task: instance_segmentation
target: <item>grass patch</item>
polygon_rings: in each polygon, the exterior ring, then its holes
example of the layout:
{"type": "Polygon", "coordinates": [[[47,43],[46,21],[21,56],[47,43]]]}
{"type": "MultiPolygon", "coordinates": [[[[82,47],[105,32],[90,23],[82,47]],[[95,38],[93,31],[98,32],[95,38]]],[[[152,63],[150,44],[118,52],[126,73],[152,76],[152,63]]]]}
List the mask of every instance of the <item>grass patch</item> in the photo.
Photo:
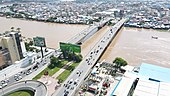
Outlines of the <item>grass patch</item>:
{"type": "Polygon", "coordinates": [[[41,78],[42,76],[43,74],[44,76],[44,72],[47,71],[48,71],[50,77],[51,76],[55,74],[55,73],[61,69],[64,65],[68,63],[68,61],[66,60],[61,60],[59,64],[57,64],[53,67],[49,67],[50,65],[36,76],[32,79],[35,80],[36,80],[41,78]]]}
{"type": "Polygon", "coordinates": [[[20,90],[22,91],[17,91],[10,94],[7,96],[34,96],[34,92],[27,90],[20,90]]]}
{"type": "Polygon", "coordinates": [[[76,65],[77,67],[79,63],[74,63],[68,67],[64,72],[59,75],[56,79],[60,80],[60,82],[64,82],[71,73],[76,67],[76,65]]]}
{"type": "Polygon", "coordinates": [[[156,29],[156,31],[161,32],[170,32],[167,30],[163,30],[165,29],[159,30],[161,29],[156,29]]]}

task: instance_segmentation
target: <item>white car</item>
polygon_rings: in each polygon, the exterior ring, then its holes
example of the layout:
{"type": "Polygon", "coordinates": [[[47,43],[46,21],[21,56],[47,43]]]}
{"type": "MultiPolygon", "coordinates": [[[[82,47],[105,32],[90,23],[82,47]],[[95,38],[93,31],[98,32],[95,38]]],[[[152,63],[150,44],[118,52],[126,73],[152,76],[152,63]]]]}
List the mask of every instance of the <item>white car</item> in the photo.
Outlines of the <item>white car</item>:
{"type": "Polygon", "coordinates": [[[19,76],[14,79],[17,81],[18,81],[22,79],[22,76],[19,76]]]}
{"type": "Polygon", "coordinates": [[[2,86],[3,87],[7,86],[7,83],[3,83],[2,86]]]}
{"type": "Polygon", "coordinates": [[[27,75],[31,74],[32,72],[32,70],[28,70],[26,74],[27,75]]]}

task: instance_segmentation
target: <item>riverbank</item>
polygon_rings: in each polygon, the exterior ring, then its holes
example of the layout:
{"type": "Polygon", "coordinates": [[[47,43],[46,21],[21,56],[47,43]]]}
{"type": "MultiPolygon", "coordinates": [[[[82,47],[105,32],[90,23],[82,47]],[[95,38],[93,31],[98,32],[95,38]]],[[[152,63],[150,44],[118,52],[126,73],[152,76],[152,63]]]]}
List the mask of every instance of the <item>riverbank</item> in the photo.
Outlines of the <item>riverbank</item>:
{"type": "MultiPolygon", "coordinates": [[[[7,18],[7,19],[11,19],[11,18],[23,20],[32,21],[42,22],[46,23],[50,23],[63,24],[68,24],[81,25],[89,25],[89,22],[88,24],[85,22],[76,22],[62,21],[58,21],[47,19],[48,20],[43,20],[35,18],[36,19],[32,18],[27,18],[19,17],[5,16],[0,15],[0,17],[7,18]]],[[[92,25],[92,22],[91,23],[92,25]]]]}

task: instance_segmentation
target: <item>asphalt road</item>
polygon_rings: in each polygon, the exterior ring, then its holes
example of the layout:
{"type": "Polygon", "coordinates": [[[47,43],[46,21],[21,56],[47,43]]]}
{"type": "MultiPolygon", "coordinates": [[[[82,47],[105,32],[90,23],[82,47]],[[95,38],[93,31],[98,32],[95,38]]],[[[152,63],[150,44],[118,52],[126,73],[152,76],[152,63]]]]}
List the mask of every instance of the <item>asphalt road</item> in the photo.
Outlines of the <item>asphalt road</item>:
{"type": "Polygon", "coordinates": [[[102,55],[106,48],[110,43],[116,35],[116,33],[122,25],[126,20],[127,19],[123,19],[116,24],[108,31],[104,34],[104,35],[99,41],[92,49],[82,61],[79,65],[71,74],[58,90],[56,91],[55,92],[52,96],[74,96],[75,92],[80,86],[84,80],[88,75],[90,73],[91,69],[95,64],[100,56],[102,55]]]}
{"type": "MultiPolygon", "coordinates": [[[[91,26],[89,26],[89,27],[78,34],[74,36],[74,37],[69,40],[68,39],[68,43],[76,44],[80,42],[82,41],[80,40],[82,40],[87,36],[89,35],[87,34],[89,34],[93,31],[97,32],[98,31],[98,27],[105,24],[106,23],[111,19],[108,18],[104,20],[103,20],[100,22],[96,24],[94,24],[91,26]]],[[[88,37],[89,39],[90,37],[91,36],[88,37]]]]}
{"type": "Polygon", "coordinates": [[[46,86],[42,83],[38,81],[33,81],[29,80],[27,81],[23,81],[15,83],[0,90],[0,92],[1,96],[3,95],[6,96],[10,93],[13,92],[21,90],[29,90],[34,92],[34,96],[47,96],[47,90],[46,86]]]}
{"type": "MultiPolygon", "coordinates": [[[[18,81],[22,81],[22,79],[23,78],[29,77],[29,78],[26,79],[29,80],[30,80],[34,77],[30,76],[32,77],[29,76],[31,75],[37,71],[40,70],[41,72],[40,68],[46,65],[50,64],[50,56],[56,53],[54,52],[52,52],[50,53],[44,57],[44,58],[40,60],[41,61],[36,64],[35,64],[34,64],[26,68],[24,68],[26,69],[21,71],[21,72],[16,73],[16,74],[11,76],[5,79],[6,81],[8,79],[7,87],[8,86],[18,81]],[[22,78],[17,80],[16,79],[15,75],[18,74],[20,74],[20,78],[21,76],[22,78]],[[37,69],[33,68],[35,65],[39,66],[38,67],[37,69]],[[30,74],[28,74],[27,74],[29,69],[30,70],[31,70],[30,74]]],[[[2,85],[2,82],[0,82],[0,85],[2,85]]],[[[16,68],[15,70],[17,70],[16,68]]],[[[26,80],[25,78],[24,80],[26,80]]]]}

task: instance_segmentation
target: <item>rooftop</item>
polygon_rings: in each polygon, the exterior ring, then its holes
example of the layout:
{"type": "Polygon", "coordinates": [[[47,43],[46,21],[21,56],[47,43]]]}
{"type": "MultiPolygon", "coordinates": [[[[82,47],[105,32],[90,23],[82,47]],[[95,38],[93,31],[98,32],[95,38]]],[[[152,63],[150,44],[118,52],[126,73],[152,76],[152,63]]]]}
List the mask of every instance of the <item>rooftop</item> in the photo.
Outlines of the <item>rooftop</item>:
{"type": "Polygon", "coordinates": [[[143,63],[140,68],[139,75],[140,76],[145,77],[147,79],[152,79],[157,80],[161,82],[170,82],[170,74],[169,76],[170,72],[170,68],[166,68],[154,65],[145,63],[143,63]]]}

